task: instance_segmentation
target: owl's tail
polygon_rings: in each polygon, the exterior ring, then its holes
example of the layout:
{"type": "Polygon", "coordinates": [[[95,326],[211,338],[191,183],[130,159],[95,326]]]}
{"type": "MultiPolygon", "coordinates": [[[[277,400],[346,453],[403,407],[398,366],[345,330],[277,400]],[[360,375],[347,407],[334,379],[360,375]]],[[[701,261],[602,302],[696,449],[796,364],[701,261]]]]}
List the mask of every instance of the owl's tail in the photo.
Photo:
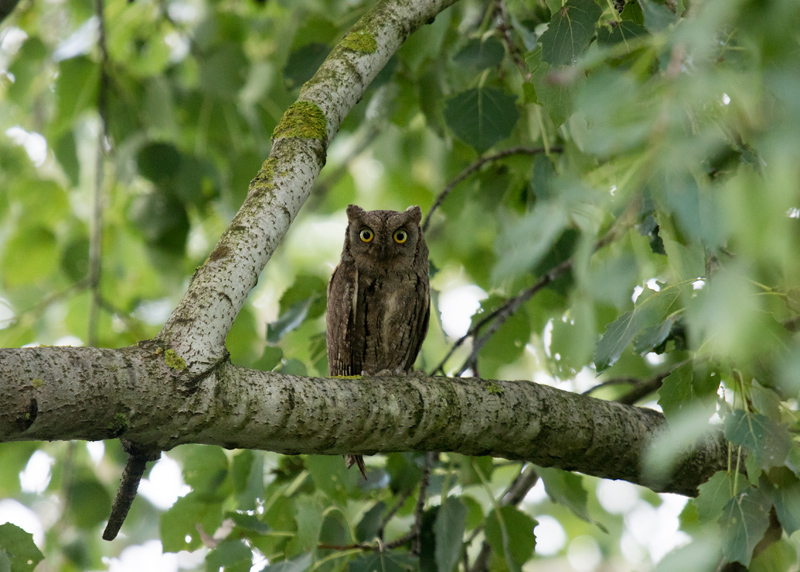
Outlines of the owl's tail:
{"type": "Polygon", "coordinates": [[[349,469],[355,464],[358,466],[359,470],[366,481],[367,477],[365,471],[365,466],[363,456],[359,455],[344,455],[346,467],[349,469]]]}

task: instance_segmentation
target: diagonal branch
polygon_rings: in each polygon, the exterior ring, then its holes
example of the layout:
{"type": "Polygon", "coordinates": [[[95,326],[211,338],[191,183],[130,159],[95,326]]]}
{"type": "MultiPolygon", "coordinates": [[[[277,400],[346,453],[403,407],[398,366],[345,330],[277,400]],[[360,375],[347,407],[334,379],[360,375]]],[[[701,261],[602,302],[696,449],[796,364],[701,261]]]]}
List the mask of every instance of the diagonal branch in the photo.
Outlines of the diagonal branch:
{"type": "Polygon", "coordinates": [[[361,98],[369,84],[409,35],[457,0],[382,0],[366,13],[332,51],[312,79],[303,86],[297,102],[289,107],[273,133],[273,146],[269,157],[251,183],[246,200],[204,264],[196,270],[188,290],[157,338],[178,353],[192,371],[198,373],[224,355],[224,343],[227,333],[266,264],[309,195],[316,179],[325,162],[327,148],[349,111],[361,98]]]}

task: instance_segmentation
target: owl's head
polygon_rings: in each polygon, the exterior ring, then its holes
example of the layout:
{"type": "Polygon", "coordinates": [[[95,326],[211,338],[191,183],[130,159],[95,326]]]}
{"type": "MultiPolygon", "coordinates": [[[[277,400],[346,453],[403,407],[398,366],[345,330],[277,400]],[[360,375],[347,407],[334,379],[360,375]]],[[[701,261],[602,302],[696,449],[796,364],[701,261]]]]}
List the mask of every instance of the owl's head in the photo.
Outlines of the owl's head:
{"type": "Polygon", "coordinates": [[[421,211],[419,206],[412,206],[402,212],[384,210],[366,211],[354,204],[347,207],[348,224],[345,251],[349,250],[356,262],[377,264],[376,269],[383,268],[409,266],[422,254],[420,247],[424,248],[425,263],[427,266],[427,249],[424,245],[420,225],[421,211]]]}

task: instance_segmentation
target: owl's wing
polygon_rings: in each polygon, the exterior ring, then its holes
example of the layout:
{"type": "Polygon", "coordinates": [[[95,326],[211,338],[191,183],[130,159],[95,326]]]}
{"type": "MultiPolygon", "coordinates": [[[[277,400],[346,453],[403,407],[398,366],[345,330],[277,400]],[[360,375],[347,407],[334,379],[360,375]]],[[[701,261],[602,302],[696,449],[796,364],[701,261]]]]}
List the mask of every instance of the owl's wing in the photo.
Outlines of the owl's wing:
{"type": "Polygon", "coordinates": [[[327,316],[327,334],[326,341],[330,375],[357,375],[361,373],[359,364],[355,363],[354,336],[355,310],[357,306],[358,284],[358,272],[354,265],[342,262],[335,270],[328,285],[327,316]]]}
{"type": "Polygon", "coordinates": [[[411,339],[408,347],[409,351],[406,361],[406,365],[405,370],[410,372],[413,369],[414,363],[426,336],[429,324],[430,312],[430,288],[427,274],[423,276],[418,276],[417,288],[417,305],[413,310],[411,339]]]}

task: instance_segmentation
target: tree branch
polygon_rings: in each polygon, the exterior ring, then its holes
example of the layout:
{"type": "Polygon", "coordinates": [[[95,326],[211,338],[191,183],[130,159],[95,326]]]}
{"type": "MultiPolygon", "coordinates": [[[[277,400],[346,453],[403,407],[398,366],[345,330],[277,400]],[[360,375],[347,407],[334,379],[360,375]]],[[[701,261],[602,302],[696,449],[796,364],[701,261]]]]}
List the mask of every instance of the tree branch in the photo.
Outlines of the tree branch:
{"type": "Polygon", "coordinates": [[[288,454],[369,454],[405,451],[451,451],[474,456],[489,455],[636,483],[660,491],[691,495],[713,472],[727,468],[727,443],[719,432],[711,429],[678,461],[671,477],[649,477],[643,460],[649,448],[668,428],[664,416],[656,411],[608,402],[525,381],[487,381],[471,378],[413,377],[307,378],[236,367],[225,360],[199,374],[187,370],[176,354],[152,342],[118,350],[89,348],[55,347],[0,349],[0,376],[6,389],[0,396],[0,441],[96,439],[123,437],[149,450],[166,450],[183,443],[215,444],[228,448],[262,449],[288,454]]]}

